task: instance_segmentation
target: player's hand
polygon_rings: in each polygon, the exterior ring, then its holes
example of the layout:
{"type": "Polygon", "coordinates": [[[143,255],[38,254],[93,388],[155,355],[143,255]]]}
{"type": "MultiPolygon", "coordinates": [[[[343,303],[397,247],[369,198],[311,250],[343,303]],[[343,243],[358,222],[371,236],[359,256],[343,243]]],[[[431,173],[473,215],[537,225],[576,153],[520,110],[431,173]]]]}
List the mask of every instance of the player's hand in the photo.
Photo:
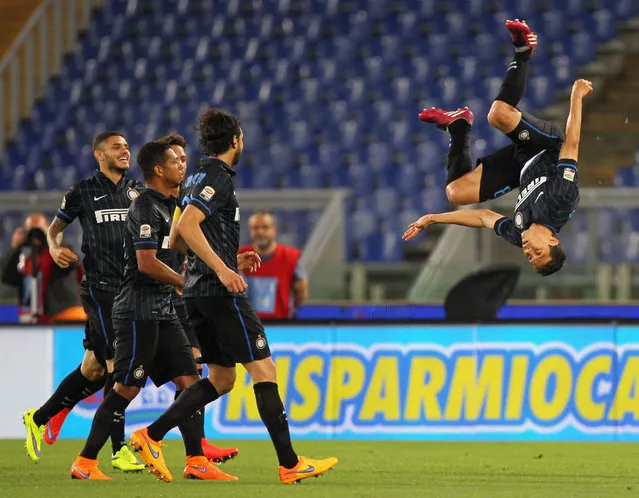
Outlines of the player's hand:
{"type": "Polygon", "coordinates": [[[11,247],[12,249],[16,249],[20,247],[25,241],[25,237],[26,233],[25,229],[22,227],[18,227],[14,232],[12,236],[11,243],[11,247]]]}
{"type": "Polygon", "coordinates": [[[420,232],[426,228],[434,223],[433,216],[430,214],[426,214],[416,221],[410,224],[406,232],[402,235],[403,240],[410,240],[417,236],[420,232]]]}
{"type": "Polygon", "coordinates": [[[59,247],[49,248],[50,253],[53,259],[58,266],[62,268],[68,268],[70,264],[78,261],[78,257],[70,248],[58,246],[59,247]]]}
{"type": "Polygon", "coordinates": [[[245,291],[249,287],[245,281],[242,276],[236,273],[228,268],[226,268],[217,274],[222,284],[226,287],[229,292],[234,293],[240,293],[245,291]]]}
{"type": "Polygon", "coordinates": [[[574,82],[572,90],[572,96],[578,98],[582,99],[586,96],[590,95],[593,91],[593,87],[591,82],[587,80],[583,79],[579,79],[574,82]]]}
{"type": "Polygon", "coordinates": [[[261,264],[261,258],[256,252],[252,251],[247,251],[237,255],[238,270],[245,272],[253,272],[260,268],[261,264]]]}

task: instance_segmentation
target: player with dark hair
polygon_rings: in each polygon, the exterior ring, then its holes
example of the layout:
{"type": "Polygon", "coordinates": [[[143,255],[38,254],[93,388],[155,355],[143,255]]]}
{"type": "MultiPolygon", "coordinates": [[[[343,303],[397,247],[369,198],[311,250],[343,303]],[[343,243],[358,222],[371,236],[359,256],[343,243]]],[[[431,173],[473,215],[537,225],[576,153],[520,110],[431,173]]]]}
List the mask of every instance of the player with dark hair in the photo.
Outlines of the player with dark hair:
{"type": "MultiPolygon", "coordinates": [[[[201,357],[200,347],[195,333],[188,320],[185,305],[181,292],[174,288],[172,298],[175,309],[193,352],[196,363],[201,357]]],[[[206,441],[204,425],[205,421],[204,408],[197,416],[201,422],[202,431],[201,436],[202,449],[206,458],[213,462],[222,463],[237,456],[240,451],[236,448],[221,448],[206,441]]],[[[166,144],[170,146],[176,154],[184,171],[188,169],[186,149],[186,141],[183,136],[174,133],[158,139],[159,143],[166,144]]],[[[175,271],[183,275],[186,256],[174,251],[174,262],[170,266],[175,271]]],[[[177,199],[177,206],[175,210],[173,219],[175,224],[179,218],[184,200],[180,195],[180,187],[177,187],[171,195],[177,199]]],[[[197,362],[198,373],[202,378],[202,365],[197,362]]],[[[176,389],[175,400],[180,395],[180,391],[176,389]]],[[[187,184],[191,178],[186,180],[187,184]]]]}
{"type": "MultiPolygon", "coordinates": [[[[183,180],[184,170],[175,152],[167,143],[149,142],[142,147],[136,158],[148,186],[130,206],[124,245],[125,272],[122,286],[113,305],[113,321],[117,343],[114,374],[115,386],[106,396],[97,410],[84,448],[71,467],[71,477],[83,480],[110,480],[98,467],[97,456],[108,437],[110,421],[120,417],[150,377],[158,387],[172,379],[180,392],[199,380],[191,348],[175,312],[171,296],[173,287],[183,287],[185,277],[169,268],[174,259],[173,250],[169,249],[169,237],[174,200],[171,195],[183,180]]],[[[234,480],[238,479],[221,471],[204,456],[201,445],[201,423],[193,417],[183,419],[179,426],[185,445],[187,459],[183,477],[207,480],[234,480]]]]}
{"type": "Polygon", "coordinates": [[[270,435],[278,457],[280,481],[287,484],[325,473],[337,464],[337,459],[314,460],[297,456],[292,446],[286,414],[278,390],[275,365],[272,359],[265,332],[246,295],[247,284],[238,272],[237,258],[240,212],[233,185],[234,167],[239,162],[243,147],[243,136],[238,117],[219,109],[207,109],[200,117],[200,149],[206,157],[184,194],[190,199],[176,226],[179,235],[191,250],[185,280],[184,295],[188,313],[201,347],[202,357],[209,367],[209,376],[186,389],[164,414],[151,425],[132,434],[131,443],[154,474],[168,482],[171,478],[162,454],[162,440],[168,431],[233,388],[236,378],[236,363],[242,363],[252,378],[258,411],[270,435]]]}
{"type": "Polygon", "coordinates": [[[582,99],[592,92],[592,83],[577,79],[572,90],[570,112],[565,133],[558,127],[516,108],[524,92],[528,62],[537,44],[537,37],[523,20],[506,21],[515,49],[515,57],[509,67],[500,91],[488,114],[488,122],[513,140],[513,144],[477,160],[477,166],[473,171],[470,153],[470,133],[474,115],[468,108],[446,111],[436,109],[424,110],[419,116],[422,121],[435,124],[451,134],[447,168],[448,172],[446,192],[450,201],[458,205],[474,204],[498,197],[518,187],[520,191],[512,220],[487,209],[463,210],[439,214],[428,214],[410,225],[403,238],[408,241],[431,224],[438,223],[490,228],[507,241],[522,248],[525,255],[537,272],[545,276],[560,270],[565,260],[565,253],[556,234],[573,215],[579,202],[577,164],[582,118],[582,99]]]}
{"type": "MultiPolygon", "coordinates": [[[[28,410],[22,415],[27,432],[26,449],[32,461],[39,461],[43,436],[50,445],[55,442],[65,417],[79,401],[103,388],[106,396],[113,386],[114,346],[115,339],[111,317],[111,311],[115,295],[120,287],[124,272],[123,249],[126,219],[129,205],[139,194],[140,183],[126,177],[130,159],[129,147],[123,133],[116,131],[107,131],[96,136],[93,142],[93,154],[100,167],[93,175],[73,185],[65,194],[56,216],[48,229],[47,240],[51,256],[59,267],[66,268],[78,260],[78,256],[68,248],[61,245],[64,229],[78,217],[82,228],[82,245],[84,273],[81,285],[81,300],[88,317],[83,344],[86,349],[82,364],[62,381],[52,396],[37,410],[28,410]]],[[[113,454],[112,467],[127,471],[140,471],[144,469],[127,447],[124,438],[124,414],[105,428],[111,433],[113,454]]]]}

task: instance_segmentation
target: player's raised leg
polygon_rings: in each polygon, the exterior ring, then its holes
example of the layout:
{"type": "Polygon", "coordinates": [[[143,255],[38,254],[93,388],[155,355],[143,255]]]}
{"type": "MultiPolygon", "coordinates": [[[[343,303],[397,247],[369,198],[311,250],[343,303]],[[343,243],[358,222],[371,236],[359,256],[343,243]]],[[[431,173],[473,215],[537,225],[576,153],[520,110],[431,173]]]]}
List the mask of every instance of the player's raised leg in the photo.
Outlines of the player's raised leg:
{"type": "Polygon", "coordinates": [[[514,48],[514,60],[510,63],[500,90],[488,114],[489,123],[506,135],[516,134],[516,129],[521,121],[522,115],[517,106],[525,91],[528,62],[537,45],[537,36],[524,21],[506,21],[506,26],[511,35],[514,48]]]}

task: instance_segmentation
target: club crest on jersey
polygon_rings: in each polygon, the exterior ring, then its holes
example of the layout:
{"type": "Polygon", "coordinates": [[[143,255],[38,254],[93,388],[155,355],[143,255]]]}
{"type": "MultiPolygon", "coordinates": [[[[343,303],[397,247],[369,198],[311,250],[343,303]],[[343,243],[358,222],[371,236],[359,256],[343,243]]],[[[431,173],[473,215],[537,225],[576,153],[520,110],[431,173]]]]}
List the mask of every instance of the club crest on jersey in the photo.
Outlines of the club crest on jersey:
{"type": "Polygon", "coordinates": [[[143,367],[139,367],[134,370],[133,375],[136,379],[141,379],[144,377],[145,373],[143,367]]]}
{"type": "Polygon", "coordinates": [[[127,195],[130,200],[133,200],[140,196],[139,192],[133,189],[129,189],[127,192],[127,195]]]}
{"type": "Polygon", "coordinates": [[[150,238],[151,236],[151,226],[148,224],[144,224],[140,226],[140,238],[150,238]]]}
{"type": "Polygon", "coordinates": [[[522,130],[519,134],[518,136],[519,140],[526,141],[530,139],[530,132],[527,130],[522,130]]]}
{"type": "Polygon", "coordinates": [[[202,191],[201,190],[200,197],[203,199],[208,202],[213,196],[215,194],[215,190],[211,187],[206,185],[202,191]]]}
{"type": "Polygon", "coordinates": [[[564,169],[563,178],[569,181],[574,182],[575,174],[575,170],[571,168],[566,168],[564,169]]]}
{"type": "Polygon", "coordinates": [[[265,338],[261,336],[259,336],[256,340],[256,345],[257,349],[262,350],[266,347],[267,343],[265,338]]]}
{"type": "Polygon", "coordinates": [[[515,224],[518,228],[522,228],[523,226],[523,216],[521,212],[517,212],[514,219],[515,223],[515,224]]]}

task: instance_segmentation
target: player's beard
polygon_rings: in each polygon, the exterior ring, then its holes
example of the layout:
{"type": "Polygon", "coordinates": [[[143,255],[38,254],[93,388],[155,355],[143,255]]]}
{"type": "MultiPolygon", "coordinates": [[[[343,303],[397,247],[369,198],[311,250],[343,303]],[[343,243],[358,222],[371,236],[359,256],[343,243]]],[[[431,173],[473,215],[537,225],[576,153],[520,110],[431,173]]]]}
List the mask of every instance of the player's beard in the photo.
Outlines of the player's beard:
{"type": "Polygon", "coordinates": [[[127,172],[129,168],[128,166],[124,167],[119,164],[118,160],[111,157],[107,157],[106,166],[108,170],[115,171],[123,174],[127,172]]]}
{"type": "Polygon", "coordinates": [[[259,251],[263,252],[269,249],[273,241],[264,237],[260,237],[260,238],[254,240],[254,244],[258,249],[259,251]]]}

